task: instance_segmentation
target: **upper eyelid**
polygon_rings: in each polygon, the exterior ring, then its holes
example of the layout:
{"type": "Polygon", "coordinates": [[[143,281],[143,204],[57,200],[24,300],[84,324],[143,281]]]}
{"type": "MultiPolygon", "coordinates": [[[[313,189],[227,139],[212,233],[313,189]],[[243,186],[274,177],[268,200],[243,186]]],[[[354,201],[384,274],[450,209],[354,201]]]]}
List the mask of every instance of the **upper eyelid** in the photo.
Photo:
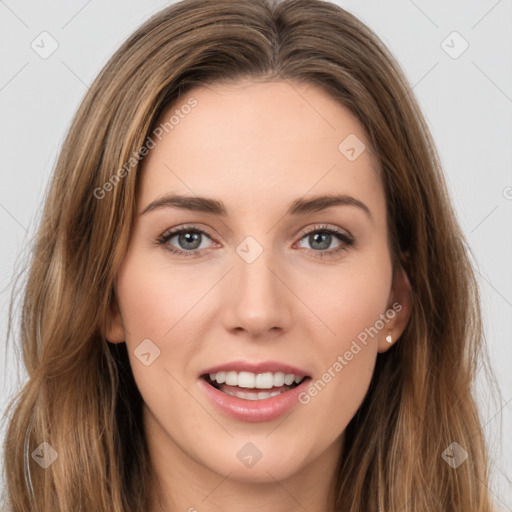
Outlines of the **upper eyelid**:
{"type": "Polygon", "coordinates": [[[184,225],[170,228],[162,233],[161,238],[169,238],[175,236],[181,232],[186,231],[197,231],[207,235],[210,239],[216,239],[210,232],[210,231],[205,228],[194,225],[189,226],[187,225],[184,225]]]}
{"type": "MultiPolygon", "coordinates": [[[[213,242],[219,243],[213,235],[207,229],[194,224],[190,225],[185,224],[167,230],[159,237],[168,239],[172,238],[181,232],[186,231],[198,231],[208,236],[213,242]]],[[[325,225],[316,224],[314,226],[305,228],[299,232],[299,240],[300,240],[310,233],[319,232],[327,230],[335,231],[334,236],[337,232],[340,235],[345,235],[353,241],[353,235],[347,230],[343,228],[325,225]]]]}

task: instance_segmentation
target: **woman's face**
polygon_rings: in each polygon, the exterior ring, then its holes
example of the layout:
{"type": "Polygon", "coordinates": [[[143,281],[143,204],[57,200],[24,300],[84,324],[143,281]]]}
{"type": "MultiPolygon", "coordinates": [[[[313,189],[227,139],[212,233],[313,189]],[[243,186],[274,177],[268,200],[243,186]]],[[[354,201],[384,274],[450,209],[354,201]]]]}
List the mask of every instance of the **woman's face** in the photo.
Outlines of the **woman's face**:
{"type": "Polygon", "coordinates": [[[106,336],[112,341],[126,341],[135,380],[144,400],[144,418],[149,444],[161,468],[190,467],[244,481],[282,480],[310,468],[335,467],[344,431],[368,390],[378,352],[386,351],[403,330],[408,316],[408,282],[401,272],[393,273],[388,238],[385,197],[377,166],[369,154],[369,140],[357,119],[317,87],[283,82],[264,83],[245,80],[234,85],[216,85],[193,89],[161,117],[162,124],[176,117],[152,137],[155,144],[144,159],[137,201],[138,215],[117,282],[118,311],[114,306],[106,336]]]}

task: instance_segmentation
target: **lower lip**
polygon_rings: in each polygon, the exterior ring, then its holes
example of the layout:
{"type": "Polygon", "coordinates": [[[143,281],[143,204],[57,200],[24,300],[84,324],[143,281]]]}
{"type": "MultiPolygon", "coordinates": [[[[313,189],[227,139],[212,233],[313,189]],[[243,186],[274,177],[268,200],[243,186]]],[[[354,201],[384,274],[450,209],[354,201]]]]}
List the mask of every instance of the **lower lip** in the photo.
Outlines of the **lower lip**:
{"type": "Polygon", "coordinates": [[[199,378],[200,385],[207,395],[217,408],[227,415],[237,420],[249,422],[261,422],[270,421],[283,415],[295,406],[298,402],[298,395],[308,386],[311,379],[309,378],[304,379],[298,386],[273,397],[260,400],[248,400],[235,397],[222,392],[211,385],[202,378],[199,378]]]}

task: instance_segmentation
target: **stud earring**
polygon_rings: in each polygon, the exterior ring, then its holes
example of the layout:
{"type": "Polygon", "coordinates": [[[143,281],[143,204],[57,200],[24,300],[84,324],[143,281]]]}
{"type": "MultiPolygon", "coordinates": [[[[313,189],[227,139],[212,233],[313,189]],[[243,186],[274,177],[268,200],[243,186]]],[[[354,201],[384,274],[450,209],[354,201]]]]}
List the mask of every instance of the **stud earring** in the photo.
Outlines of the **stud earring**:
{"type": "Polygon", "coordinates": [[[386,341],[389,343],[393,342],[392,341],[392,338],[391,333],[390,331],[386,337],[386,341]]]}

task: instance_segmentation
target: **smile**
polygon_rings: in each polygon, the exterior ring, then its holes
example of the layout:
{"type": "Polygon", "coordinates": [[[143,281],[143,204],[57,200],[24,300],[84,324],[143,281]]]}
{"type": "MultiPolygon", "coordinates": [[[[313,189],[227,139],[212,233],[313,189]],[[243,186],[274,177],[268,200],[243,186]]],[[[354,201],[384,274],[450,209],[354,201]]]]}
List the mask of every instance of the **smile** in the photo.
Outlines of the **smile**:
{"type": "Polygon", "coordinates": [[[279,417],[294,407],[298,401],[298,396],[309,384],[311,377],[297,369],[283,365],[270,365],[266,364],[253,369],[254,371],[215,368],[211,371],[201,374],[199,381],[201,388],[212,403],[220,412],[238,420],[250,422],[269,421],[279,417]],[[272,371],[278,368],[285,371],[272,371]]]}
{"type": "Polygon", "coordinates": [[[292,389],[302,382],[307,377],[293,374],[286,374],[282,372],[268,372],[255,374],[255,373],[244,371],[240,372],[232,371],[222,371],[213,373],[204,376],[205,380],[212,386],[224,393],[245,400],[264,400],[281,394],[292,389]]]}

